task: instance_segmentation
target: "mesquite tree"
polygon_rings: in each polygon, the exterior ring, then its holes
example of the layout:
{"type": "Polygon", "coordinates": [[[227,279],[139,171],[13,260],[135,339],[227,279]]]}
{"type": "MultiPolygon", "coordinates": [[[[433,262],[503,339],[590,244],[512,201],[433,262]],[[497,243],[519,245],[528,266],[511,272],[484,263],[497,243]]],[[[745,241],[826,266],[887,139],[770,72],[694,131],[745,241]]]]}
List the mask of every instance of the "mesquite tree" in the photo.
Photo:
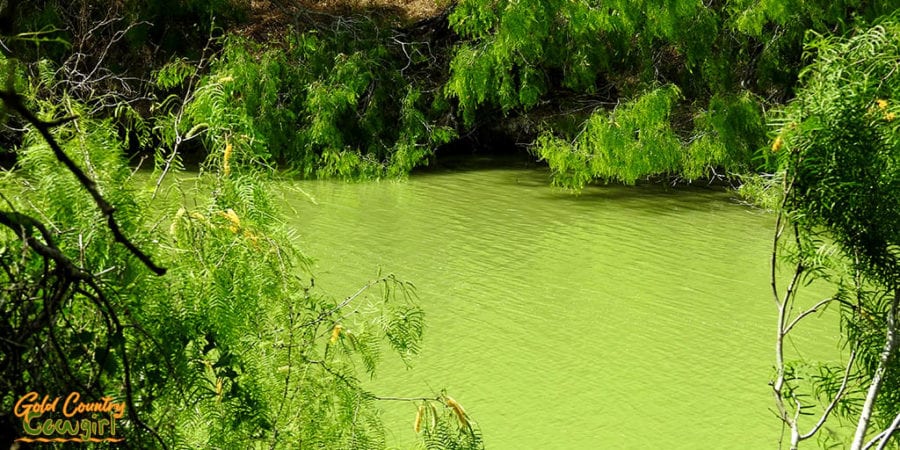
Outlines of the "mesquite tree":
{"type": "MultiPolygon", "coordinates": [[[[117,432],[99,437],[121,440],[118,446],[137,448],[384,448],[386,444],[377,404],[384,401],[413,401],[430,411],[426,424],[419,414],[417,430],[428,445],[481,448],[479,428],[455,400],[443,393],[414,398],[387,397],[365,390],[359,378],[373,375],[386,348],[406,361],[420,350],[425,317],[410,284],[390,275],[380,276],[343,299],[325,297],[315,288],[308,261],[293,242],[291,230],[282,225],[268,180],[272,174],[240,152],[247,150],[211,124],[189,130],[171,129],[157,154],[153,177],[129,166],[124,157],[125,142],[111,120],[97,114],[108,97],[71,95],[72,81],[46,61],[25,65],[9,51],[0,54],[0,71],[7,82],[0,90],[0,118],[20,124],[22,135],[14,166],[0,175],[0,447],[31,439],[82,439],[86,422],[59,417],[60,409],[20,414],[19,399],[53,398],[75,393],[93,402],[105,397],[125,406],[117,432]],[[217,150],[201,167],[199,177],[182,175],[178,143],[199,132],[217,150]],[[38,423],[49,423],[40,435],[29,430],[38,423]]],[[[176,128],[190,99],[173,95],[151,108],[164,117],[159,126],[176,128]]],[[[191,98],[216,99],[209,91],[187,91],[191,98]]]]}

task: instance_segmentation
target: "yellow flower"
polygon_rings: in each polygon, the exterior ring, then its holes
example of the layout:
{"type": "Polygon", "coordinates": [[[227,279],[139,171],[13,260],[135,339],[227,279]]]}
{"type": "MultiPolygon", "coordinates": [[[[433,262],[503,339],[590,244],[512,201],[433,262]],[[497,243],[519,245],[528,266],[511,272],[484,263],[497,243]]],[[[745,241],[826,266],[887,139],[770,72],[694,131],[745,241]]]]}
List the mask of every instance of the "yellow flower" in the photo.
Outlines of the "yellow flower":
{"type": "Polygon", "coordinates": [[[888,104],[887,100],[881,99],[877,99],[876,102],[879,108],[883,110],[887,108],[888,104]]]}
{"type": "Polygon", "coordinates": [[[771,148],[773,152],[776,152],[781,149],[784,143],[782,136],[778,136],[773,143],[771,148]]]}
{"type": "Polygon", "coordinates": [[[885,120],[889,122],[893,120],[895,117],[895,113],[891,112],[888,113],[884,115],[885,120]]]}

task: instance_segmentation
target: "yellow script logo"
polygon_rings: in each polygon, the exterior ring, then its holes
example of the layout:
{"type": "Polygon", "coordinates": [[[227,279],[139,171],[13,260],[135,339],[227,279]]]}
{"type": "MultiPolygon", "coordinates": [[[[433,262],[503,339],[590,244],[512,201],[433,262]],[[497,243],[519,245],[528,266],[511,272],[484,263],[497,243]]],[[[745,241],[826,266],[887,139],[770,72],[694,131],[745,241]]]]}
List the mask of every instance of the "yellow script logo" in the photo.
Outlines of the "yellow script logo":
{"type": "Polygon", "coordinates": [[[22,420],[24,436],[15,440],[23,442],[120,442],[125,439],[116,437],[116,420],[125,416],[125,402],[116,402],[112,397],[103,397],[100,401],[90,402],[82,401],[81,396],[78,392],[71,392],[63,401],[61,397],[50,398],[47,394],[41,399],[37,392],[28,392],[17,401],[14,408],[14,414],[22,420]]]}

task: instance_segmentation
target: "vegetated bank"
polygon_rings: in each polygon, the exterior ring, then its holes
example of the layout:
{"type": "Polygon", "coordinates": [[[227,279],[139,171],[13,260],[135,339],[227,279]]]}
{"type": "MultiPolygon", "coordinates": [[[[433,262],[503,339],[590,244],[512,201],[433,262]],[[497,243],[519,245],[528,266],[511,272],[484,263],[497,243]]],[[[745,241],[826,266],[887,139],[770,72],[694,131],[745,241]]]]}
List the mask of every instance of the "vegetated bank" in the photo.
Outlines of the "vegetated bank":
{"type": "MultiPolygon", "coordinates": [[[[704,2],[463,1],[405,21],[397,8],[380,3],[361,9],[261,2],[189,1],[175,2],[8,2],[0,15],[3,36],[4,110],[10,118],[0,137],[11,170],[1,182],[15,193],[2,212],[4,277],[10,286],[5,334],[25,338],[4,343],[2,365],[5,375],[4,405],[31,382],[50,388],[77,386],[98,396],[110,390],[126,394],[133,438],[201,447],[226,443],[340,442],[350,446],[378,446],[383,440],[374,397],[355,382],[354,374],[375,371],[379,338],[405,358],[418,351],[423,316],[403,284],[386,275],[365,287],[384,286],[378,310],[349,324],[340,313],[347,304],[315,295],[313,282],[289,276],[306,264],[275,217],[265,180],[276,166],[305,177],[371,178],[402,177],[433,159],[441,146],[499,135],[549,164],[555,184],[577,189],[597,180],[630,183],[649,178],[742,180],[759,201],[787,198],[779,224],[793,223],[798,251],[787,256],[797,267],[795,279],[824,278],[837,284],[853,341],[865,362],[848,365],[857,394],[871,385],[865,404],[882,408],[876,424],[890,426],[896,401],[878,394],[878,386],[895,384],[894,335],[897,299],[894,206],[896,72],[879,63],[895,55],[896,17],[892,1],[830,3],[704,2]],[[197,187],[175,186],[180,202],[160,203],[164,178],[192,159],[214,176],[208,199],[185,201],[197,187]],[[159,181],[149,189],[132,184],[123,156],[151,158],[159,181]],[[881,76],[882,83],[830,76],[825,60],[853,68],[856,55],[881,76]],[[68,155],[98,184],[64,178],[54,166],[68,155]],[[840,156],[875,154],[881,167],[866,166],[858,158],[836,166],[823,163],[836,147],[840,156]],[[162,261],[176,281],[160,282],[139,269],[162,271],[149,260],[162,261]],[[840,240],[841,251],[832,251],[816,232],[822,227],[840,240]],[[829,116],[836,111],[834,133],[811,136],[829,116]],[[845,81],[853,87],[849,103],[816,103],[841,99],[845,81]],[[123,245],[122,229],[149,253],[123,245]],[[74,358],[61,351],[60,341],[78,348],[74,358]],[[875,211],[868,222],[847,211],[875,211]],[[329,399],[302,396],[304,392],[328,392],[329,399]],[[132,376],[145,382],[135,392],[132,376]]],[[[442,393],[401,400],[419,402],[417,426],[434,445],[479,447],[479,430],[456,400],[442,393]]],[[[791,409],[800,399],[797,371],[779,359],[774,389],[792,437],[802,437],[791,409]]],[[[824,367],[813,390],[848,416],[859,411],[860,398],[846,393],[840,370],[824,367]]],[[[792,283],[778,304],[787,312],[794,291],[792,283]]],[[[796,322],[781,320],[780,339],[796,322]]]]}
{"type": "Polygon", "coordinates": [[[177,5],[93,3],[82,8],[65,8],[67,2],[19,5],[19,30],[56,29],[44,37],[74,43],[74,49],[50,42],[27,54],[43,61],[46,69],[84,75],[95,62],[112,74],[131,74],[137,79],[114,78],[78,87],[84,95],[102,92],[130,101],[108,110],[132,144],[131,151],[162,155],[177,150],[220,159],[229,143],[235,158],[294,169],[299,175],[346,178],[403,176],[433,160],[436,148],[458,139],[478,144],[481,136],[501,134],[550,166],[557,184],[577,188],[597,179],[630,183],[656,174],[684,180],[735,177],[772,168],[765,149],[771,141],[766,125],[767,113],[792,98],[800,71],[813,55],[803,55],[803,40],[813,32],[839,36],[870,24],[893,10],[892,1],[776,5],[765,2],[608,2],[600,6],[588,1],[505,1],[465,0],[441,7],[427,2],[299,2],[192,1],[177,5]],[[173,136],[161,136],[163,109],[178,108],[181,116],[173,136]],[[151,98],[160,101],[174,93],[186,101],[149,110],[151,98]],[[101,28],[88,26],[117,18],[101,28]],[[74,50],[85,57],[72,60],[74,50]]]}

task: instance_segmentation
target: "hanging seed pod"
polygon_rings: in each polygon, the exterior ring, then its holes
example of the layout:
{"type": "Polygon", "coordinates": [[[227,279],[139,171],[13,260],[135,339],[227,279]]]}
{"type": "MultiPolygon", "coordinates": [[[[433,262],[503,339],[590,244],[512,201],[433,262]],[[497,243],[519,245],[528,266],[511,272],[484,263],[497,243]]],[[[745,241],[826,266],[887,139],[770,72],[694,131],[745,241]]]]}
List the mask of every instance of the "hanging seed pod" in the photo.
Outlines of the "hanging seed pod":
{"type": "Polygon", "coordinates": [[[771,148],[773,152],[776,152],[782,148],[784,143],[782,136],[778,136],[773,143],[771,148]]]}
{"type": "Polygon", "coordinates": [[[340,324],[336,324],[333,329],[331,334],[330,341],[331,344],[334,344],[340,336],[342,330],[342,326],[340,324]]]}
{"type": "Polygon", "coordinates": [[[230,166],[229,161],[231,157],[233,149],[232,144],[226,140],[226,145],[224,153],[223,162],[223,167],[225,176],[228,176],[230,173],[230,166]]]}
{"type": "Polygon", "coordinates": [[[224,217],[233,224],[229,227],[233,233],[237,233],[238,229],[240,229],[240,220],[234,210],[229,208],[223,213],[220,214],[224,217]]]}
{"type": "Polygon", "coordinates": [[[221,402],[223,390],[223,379],[221,378],[217,378],[216,385],[216,402],[219,403],[221,402]]]}
{"type": "Polygon", "coordinates": [[[468,427],[468,422],[467,417],[465,411],[460,404],[451,397],[445,396],[445,401],[448,407],[452,409],[457,417],[460,424],[460,427],[464,428],[468,427]]]}
{"type": "Polygon", "coordinates": [[[425,414],[425,405],[418,406],[417,412],[414,423],[414,431],[418,434],[421,430],[421,424],[425,414]]]}
{"type": "Polygon", "coordinates": [[[169,231],[171,235],[175,236],[177,232],[177,227],[178,223],[182,218],[186,212],[185,208],[182,207],[178,209],[170,226],[169,231]]]}
{"type": "Polygon", "coordinates": [[[430,402],[429,401],[428,406],[430,411],[431,421],[431,425],[430,430],[433,431],[436,429],[437,425],[437,418],[438,414],[437,410],[434,405],[430,402]]]}

